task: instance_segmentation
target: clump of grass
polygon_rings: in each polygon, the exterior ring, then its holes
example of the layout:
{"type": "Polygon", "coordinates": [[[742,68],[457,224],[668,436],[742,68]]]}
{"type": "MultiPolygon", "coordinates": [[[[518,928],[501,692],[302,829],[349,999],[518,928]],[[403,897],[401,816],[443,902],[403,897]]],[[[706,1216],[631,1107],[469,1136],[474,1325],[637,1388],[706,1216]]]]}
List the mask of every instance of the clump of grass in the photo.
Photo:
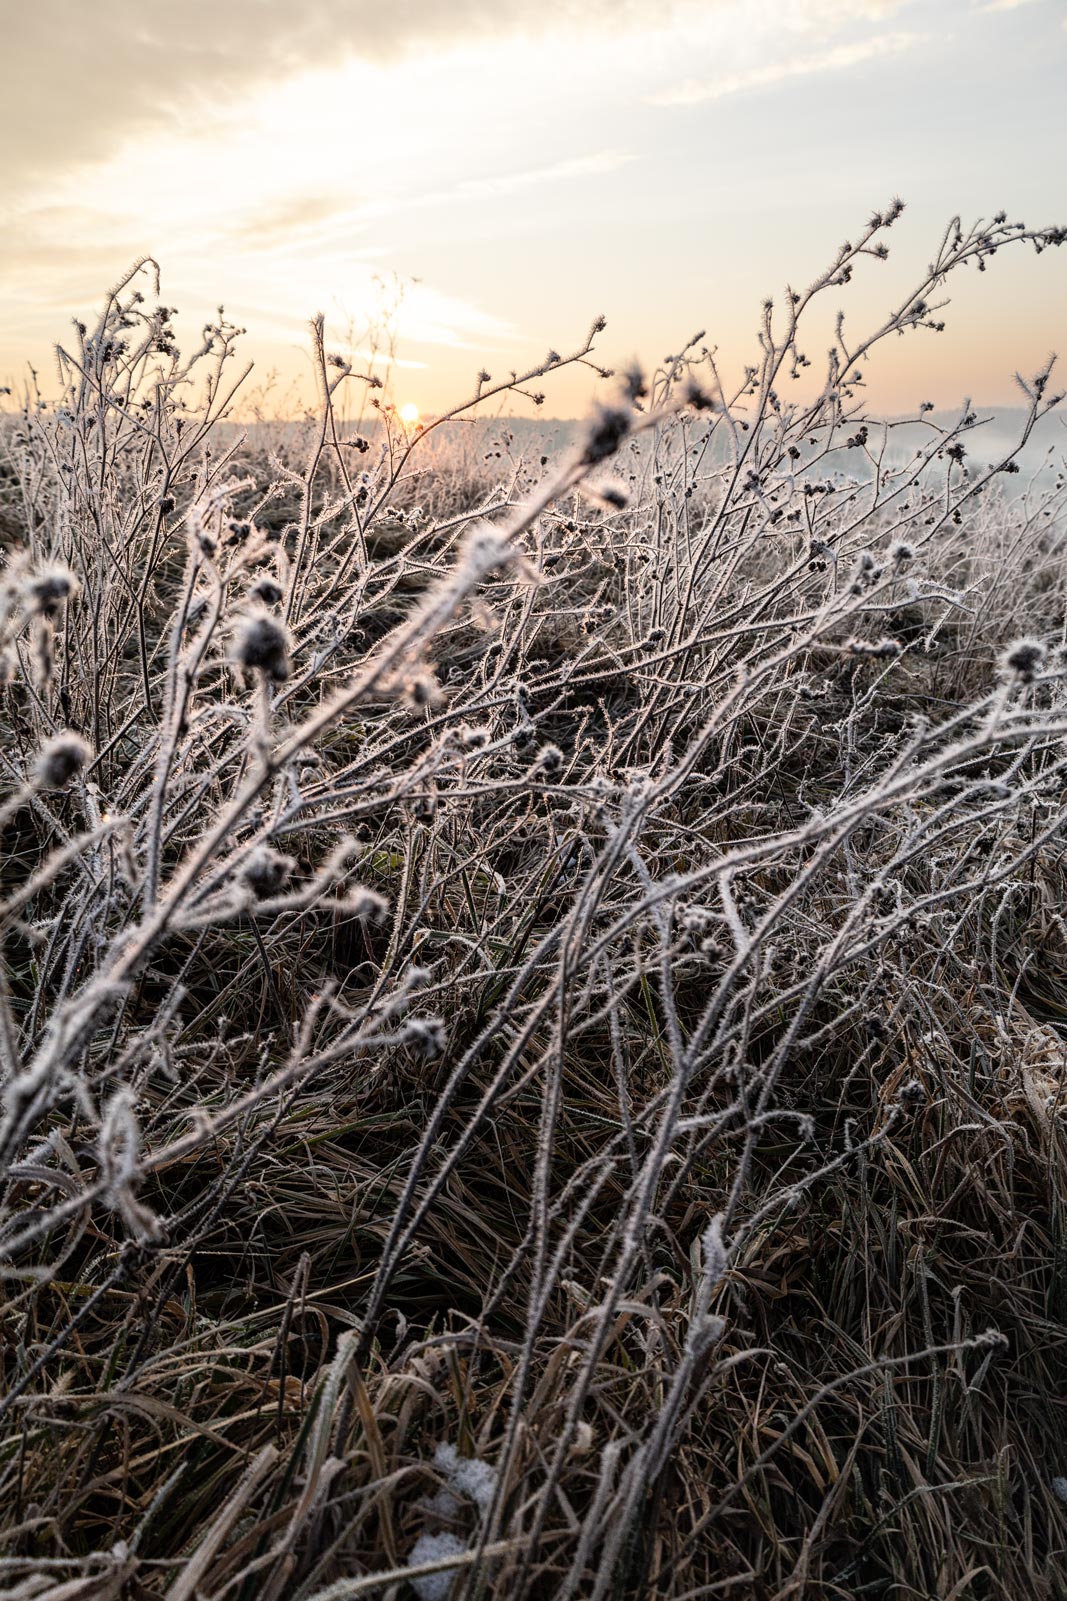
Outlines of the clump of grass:
{"type": "MultiPolygon", "coordinates": [[[[860,372],[888,335],[942,326],[932,295],[968,261],[1064,242],[1064,230],[952,223],[922,284],[867,338],[838,336],[821,389],[805,388],[807,313],[885,247],[894,202],[807,288],[763,309],[758,360],[730,390],[700,334],[650,375],[629,373],[568,451],[526,460],[505,441],[497,479],[447,465],[449,425],[489,398],[526,393],[568,362],[593,366],[599,318],[584,341],[413,432],[382,407],[352,435],[342,396],[361,380],[312,327],[321,403],[313,429],[232,428],[237,330],[221,321],[185,356],[141,262],[59,358],[64,394],[7,417],[1,442],[20,517],[0,586],[6,863],[0,888],[4,1330],[0,1447],[7,1594],[318,1599],[384,1594],[533,1597],[860,1594],[1055,1594],[1063,1538],[1064,974],[1063,869],[1067,649],[1061,480],[1012,500],[1001,489],[1019,453],[976,468],[982,420],[969,406],[947,427],[919,413],[919,450],[893,453],[897,425],[867,415],[860,372]]],[[[1058,401],[1048,368],[1029,381],[1019,448],[1058,401]]]]}

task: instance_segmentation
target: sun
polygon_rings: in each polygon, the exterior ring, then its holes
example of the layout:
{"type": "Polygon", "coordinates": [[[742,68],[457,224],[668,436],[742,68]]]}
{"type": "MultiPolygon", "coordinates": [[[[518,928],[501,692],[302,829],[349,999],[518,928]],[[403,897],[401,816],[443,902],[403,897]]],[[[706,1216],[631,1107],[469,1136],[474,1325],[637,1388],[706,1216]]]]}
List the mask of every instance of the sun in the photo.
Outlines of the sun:
{"type": "Polygon", "coordinates": [[[398,414],[405,427],[412,427],[418,424],[420,417],[419,407],[413,402],[409,401],[401,406],[398,414]]]}

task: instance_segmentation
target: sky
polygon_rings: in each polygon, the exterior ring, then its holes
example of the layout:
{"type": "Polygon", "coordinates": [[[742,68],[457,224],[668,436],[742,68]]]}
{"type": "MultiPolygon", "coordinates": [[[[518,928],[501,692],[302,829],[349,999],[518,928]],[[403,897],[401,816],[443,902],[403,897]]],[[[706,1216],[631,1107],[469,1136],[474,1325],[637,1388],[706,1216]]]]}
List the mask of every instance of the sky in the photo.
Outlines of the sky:
{"type": "MultiPolygon", "coordinates": [[[[596,351],[605,365],[658,361],[702,328],[728,374],[754,358],[761,301],[809,282],[872,212],[898,194],[907,202],[886,263],[871,262],[837,298],[853,331],[876,324],[932,256],[948,219],[988,217],[1001,208],[1031,226],[1067,221],[1067,0],[509,0],[0,0],[0,78],[6,122],[0,153],[0,383],[20,384],[31,361],[48,388],[54,349],[135,258],[150,253],[160,262],[163,296],[191,337],[218,304],[248,331],[241,345],[277,400],[307,392],[309,317],[324,312],[332,348],[361,357],[368,326],[398,294],[393,396],[431,414],[466,397],[482,367],[497,377],[579,345],[594,315],[609,319],[596,351]]],[[[873,398],[889,408],[1011,402],[1013,371],[1034,372],[1052,348],[1067,351],[1067,252],[1020,249],[998,255],[985,275],[962,274],[942,336],[919,333],[893,344],[868,375],[873,398]]],[[[545,385],[549,415],[581,415],[598,387],[590,371],[562,371],[545,385]]]]}

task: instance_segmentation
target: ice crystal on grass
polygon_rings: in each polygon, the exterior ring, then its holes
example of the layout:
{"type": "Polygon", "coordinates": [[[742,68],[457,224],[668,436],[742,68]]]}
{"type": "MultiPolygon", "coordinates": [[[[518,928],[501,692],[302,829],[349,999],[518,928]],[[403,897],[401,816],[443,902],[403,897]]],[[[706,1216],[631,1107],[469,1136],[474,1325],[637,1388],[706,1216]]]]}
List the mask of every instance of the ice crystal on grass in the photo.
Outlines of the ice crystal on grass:
{"type": "Polygon", "coordinates": [[[451,1442],[441,1442],[435,1449],[434,1464],[444,1476],[448,1487],[456,1495],[466,1497],[484,1513],[488,1510],[496,1490],[497,1474],[493,1466],[484,1460],[462,1456],[451,1442]]]}
{"type": "MultiPolygon", "coordinates": [[[[466,1544],[457,1536],[447,1530],[436,1533],[424,1532],[418,1538],[408,1554],[408,1563],[412,1566],[431,1563],[441,1559],[462,1555],[467,1549],[466,1544]]],[[[454,1572],[446,1570],[411,1577],[410,1583],[420,1601],[446,1601],[451,1594],[454,1580],[454,1572]]]]}

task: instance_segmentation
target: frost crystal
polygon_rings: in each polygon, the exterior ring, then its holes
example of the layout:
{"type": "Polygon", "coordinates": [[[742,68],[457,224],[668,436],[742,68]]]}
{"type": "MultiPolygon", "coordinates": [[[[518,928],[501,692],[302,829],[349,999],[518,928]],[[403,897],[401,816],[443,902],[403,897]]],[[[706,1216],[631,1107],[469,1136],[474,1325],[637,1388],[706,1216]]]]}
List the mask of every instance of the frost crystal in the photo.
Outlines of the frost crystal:
{"type": "Polygon", "coordinates": [[[443,1441],[435,1450],[434,1459],[435,1465],[446,1478],[448,1489],[455,1494],[465,1496],[472,1501],[484,1512],[490,1506],[495,1492],[497,1477],[495,1469],[488,1463],[476,1458],[467,1458],[460,1456],[454,1445],[443,1441]]]}
{"type": "MultiPolygon", "coordinates": [[[[465,1543],[449,1531],[435,1534],[425,1533],[421,1534],[410,1551],[408,1559],[411,1566],[416,1566],[447,1557],[458,1556],[466,1550],[465,1543]]],[[[410,1583],[420,1601],[446,1601],[450,1593],[454,1575],[452,1571],[444,1571],[412,1577],[410,1583]]]]}

